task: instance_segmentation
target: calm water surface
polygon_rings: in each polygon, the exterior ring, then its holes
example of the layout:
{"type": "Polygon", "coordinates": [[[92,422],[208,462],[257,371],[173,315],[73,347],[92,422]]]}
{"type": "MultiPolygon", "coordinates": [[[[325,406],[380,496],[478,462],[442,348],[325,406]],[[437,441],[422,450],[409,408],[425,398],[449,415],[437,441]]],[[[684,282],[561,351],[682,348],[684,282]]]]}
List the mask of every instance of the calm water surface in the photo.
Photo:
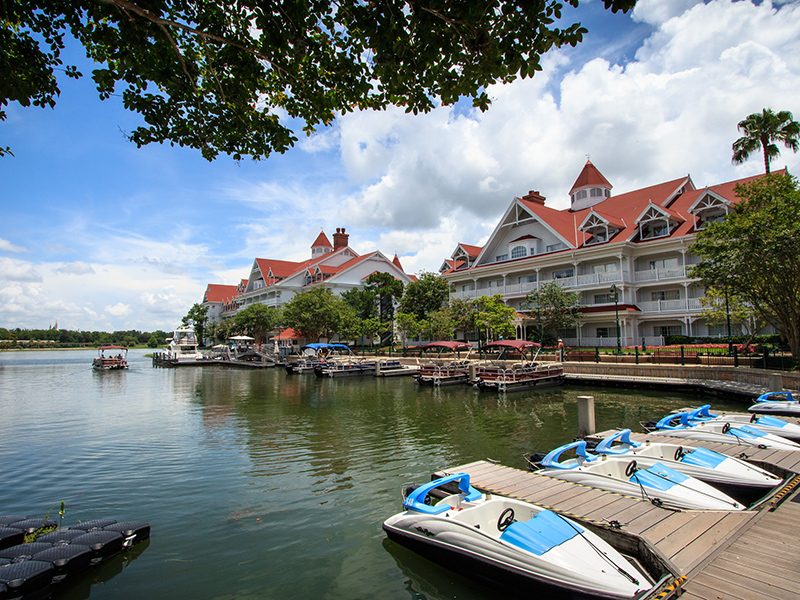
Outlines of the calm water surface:
{"type": "MultiPolygon", "coordinates": [[[[479,393],[468,387],[416,388],[411,378],[321,380],[312,375],[288,375],[278,368],[258,371],[206,368],[154,369],[142,351],[130,351],[128,372],[95,373],[89,368],[96,351],[0,352],[0,514],[56,517],[61,500],[66,502],[65,526],[100,517],[150,522],[152,539],[58,592],[57,598],[128,599],[366,598],[397,599],[451,598],[489,600],[493,592],[439,568],[385,539],[380,523],[401,509],[401,489],[405,484],[427,481],[434,470],[487,458],[524,469],[523,453],[548,450],[572,440],[577,432],[577,395],[595,395],[598,430],[625,427],[639,430],[639,421],[655,420],[675,408],[700,404],[702,399],[676,393],[611,391],[567,386],[544,391],[502,395],[479,393]]],[[[742,408],[714,401],[714,408],[742,408]]]]}

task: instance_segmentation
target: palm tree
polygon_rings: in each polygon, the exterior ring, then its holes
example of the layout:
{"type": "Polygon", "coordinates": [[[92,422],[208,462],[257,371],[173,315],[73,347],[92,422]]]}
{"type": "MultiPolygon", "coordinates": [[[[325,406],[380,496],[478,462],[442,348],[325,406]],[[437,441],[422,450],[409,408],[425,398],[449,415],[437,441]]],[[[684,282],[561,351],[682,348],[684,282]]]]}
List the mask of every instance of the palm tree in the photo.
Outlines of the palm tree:
{"type": "Polygon", "coordinates": [[[780,152],[775,142],[782,142],[785,147],[797,152],[800,147],[800,124],[794,120],[791,111],[781,111],[776,114],[770,109],[762,109],[762,113],[753,113],[737,124],[738,130],[744,134],[732,144],[733,154],[732,163],[739,164],[745,162],[752,153],[763,150],[766,174],[770,173],[770,160],[778,156],[780,152]]]}

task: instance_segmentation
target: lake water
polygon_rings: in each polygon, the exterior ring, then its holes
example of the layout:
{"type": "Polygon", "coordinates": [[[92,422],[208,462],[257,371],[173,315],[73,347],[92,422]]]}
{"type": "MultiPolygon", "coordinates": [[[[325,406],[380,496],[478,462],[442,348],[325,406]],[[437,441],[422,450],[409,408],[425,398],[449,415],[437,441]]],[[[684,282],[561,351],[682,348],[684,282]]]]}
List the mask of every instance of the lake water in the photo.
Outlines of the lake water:
{"type": "MultiPolygon", "coordinates": [[[[57,517],[61,500],[66,503],[65,526],[100,517],[147,521],[153,527],[150,540],[58,591],[56,598],[130,599],[399,599],[450,598],[486,600],[496,595],[387,541],[381,527],[383,520],[400,510],[403,485],[428,481],[433,471],[486,458],[524,469],[523,453],[548,450],[572,440],[577,433],[577,395],[595,395],[598,430],[627,427],[638,430],[640,421],[655,420],[671,410],[705,402],[700,398],[669,392],[612,391],[571,386],[503,395],[480,393],[466,386],[437,389],[416,387],[411,378],[320,379],[313,375],[288,375],[281,369],[237,370],[215,367],[153,368],[144,351],[130,351],[130,371],[95,373],[89,368],[96,351],[0,352],[0,514],[57,517]]],[[[741,409],[742,405],[713,402],[715,408],[741,409]]]]}

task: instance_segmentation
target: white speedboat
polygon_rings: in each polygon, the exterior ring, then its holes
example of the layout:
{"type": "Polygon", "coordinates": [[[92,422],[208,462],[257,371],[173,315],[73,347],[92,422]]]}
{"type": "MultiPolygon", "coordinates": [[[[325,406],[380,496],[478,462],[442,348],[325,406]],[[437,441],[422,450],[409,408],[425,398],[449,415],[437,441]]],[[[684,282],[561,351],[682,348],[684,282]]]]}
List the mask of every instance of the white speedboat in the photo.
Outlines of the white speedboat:
{"type": "Polygon", "coordinates": [[[594,449],[594,453],[602,455],[611,455],[636,461],[638,468],[648,468],[656,463],[667,465],[677,471],[715,486],[724,486],[724,489],[762,490],[766,492],[782,483],[782,479],[756,466],[734,457],[729,457],[701,447],[682,446],[677,444],[661,443],[648,440],[644,443],[630,440],[631,429],[624,429],[603,439],[594,449]]]}
{"type": "Polygon", "coordinates": [[[733,424],[727,421],[689,421],[689,413],[683,412],[666,416],[651,427],[647,427],[650,432],[666,436],[704,441],[725,443],[762,449],[769,448],[783,450],[800,450],[800,444],[776,435],[762,432],[746,424],[733,424]]]}
{"type": "Polygon", "coordinates": [[[175,330],[172,337],[167,339],[168,343],[166,357],[168,361],[179,364],[195,363],[200,361],[204,361],[205,357],[198,349],[198,341],[195,332],[191,327],[181,326],[175,330]]]}
{"type": "Polygon", "coordinates": [[[382,525],[389,538],[424,556],[456,571],[504,583],[524,582],[527,595],[534,598],[536,586],[551,592],[594,598],[623,599],[640,597],[653,587],[653,582],[644,572],[596,535],[575,522],[547,509],[519,500],[482,494],[470,485],[468,473],[457,473],[416,488],[403,502],[405,511],[387,519],[382,525]],[[428,492],[452,482],[458,482],[459,493],[447,496],[432,506],[425,503],[428,492]]]}
{"type": "Polygon", "coordinates": [[[541,462],[542,468],[536,473],[604,490],[641,498],[656,505],[681,509],[704,510],[744,510],[744,506],[719,490],[695,478],[679,472],[661,462],[655,462],[641,469],[637,459],[611,454],[594,455],[587,452],[585,441],[580,440],[557,448],[546,455],[541,462]],[[561,454],[574,449],[577,457],[560,461],[561,454]]]}
{"type": "Polygon", "coordinates": [[[748,412],[760,414],[770,414],[788,416],[800,416],[800,401],[792,396],[791,392],[768,392],[758,397],[755,404],[748,408],[748,412]],[[784,399],[772,399],[776,397],[784,399]]]}
{"type": "Polygon", "coordinates": [[[769,415],[764,415],[760,416],[755,413],[751,415],[743,414],[728,414],[718,415],[710,412],[710,405],[705,405],[689,412],[689,421],[718,421],[729,422],[733,425],[745,424],[763,432],[773,434],[794,441],[800,441],[800,425],[769,415]]]}

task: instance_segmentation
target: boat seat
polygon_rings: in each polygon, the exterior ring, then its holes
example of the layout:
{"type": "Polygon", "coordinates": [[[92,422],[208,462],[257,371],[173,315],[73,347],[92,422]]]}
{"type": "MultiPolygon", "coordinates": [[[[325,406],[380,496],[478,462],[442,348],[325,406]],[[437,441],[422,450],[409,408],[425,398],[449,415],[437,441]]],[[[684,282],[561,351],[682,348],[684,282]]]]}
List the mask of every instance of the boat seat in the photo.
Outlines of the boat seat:
{"type": "Polygon", "coordinates": [[[697,447],[691,452],[686,453],[681,460],[681,462],[711,469],[715,468],[724,461],[726,457],[720,454],[713,452],[701,447],[697,447]]]}
{"type": "Polygon", "coordinates": [[[508,543],[539,556],[579,534],[581,530],[579,526],[574,526],[550,510],[543,510],[531,519],[525,522],[515,521],[501,534],[500,539],[508,543]]]}
{"type": "Polygon", "coordinates": [[[657,463],[647,469],[637,470],[630,478],[630,482],[644,486],[653,489],[664,491],[687,480],[687,476],[659,463],[657,463]]]}

